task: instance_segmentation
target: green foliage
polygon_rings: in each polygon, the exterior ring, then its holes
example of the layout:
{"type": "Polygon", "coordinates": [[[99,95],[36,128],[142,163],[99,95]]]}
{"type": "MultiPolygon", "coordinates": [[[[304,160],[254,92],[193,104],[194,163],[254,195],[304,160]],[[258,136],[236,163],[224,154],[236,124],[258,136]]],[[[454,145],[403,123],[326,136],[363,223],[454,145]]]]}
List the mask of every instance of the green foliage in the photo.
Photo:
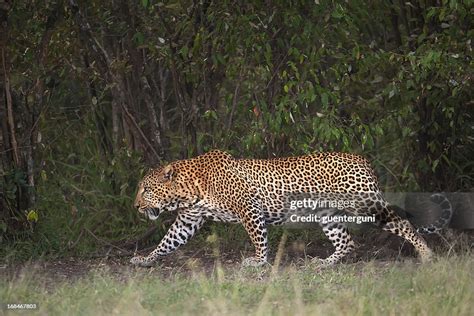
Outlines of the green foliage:
{"type": "MultiPolygon", "coordinates": [[[[35,188],[28,187],[26,164],[2,169],[2,198],[9,209],[7,216],[0,219],[1,238],[24,254],[90,252],[101,243],[87,231],[104,240],[127,238],[144,230],[144,225],[131,206],[136,184],[148,166],[195,155],[217,147],[243,157],[270,157],[333,150],[361,153],[373,160],[383,186],[386,190],[471,190],[474,182],[473,150],[474,146],[472,76],[473,2],[469,1],[443,1],[434,7],[425,2],[309,1],[245,2],[238,4],[226,1],[125,1],[118,6],[106,1],[17,1],[9,14],[10,42],[8,53],[11,65],[10,77],[21,150],[30,146],[25,140],[33,139],[35,188]],[[35,189],[36,205],[28,205],[20,193],[35,189]],[[38,216],[28,217],[31,210],[38,216]]],[[[11,148],[5,148],[1,158],[7,161],[11,148]]]]}

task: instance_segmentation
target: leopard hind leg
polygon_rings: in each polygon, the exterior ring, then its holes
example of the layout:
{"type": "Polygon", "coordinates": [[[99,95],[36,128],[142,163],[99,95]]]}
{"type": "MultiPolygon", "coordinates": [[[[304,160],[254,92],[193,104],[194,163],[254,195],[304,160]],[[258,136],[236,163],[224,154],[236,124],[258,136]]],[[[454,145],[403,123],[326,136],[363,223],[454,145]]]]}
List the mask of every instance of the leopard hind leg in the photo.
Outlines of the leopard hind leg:
{"type": "Polygon", "coordinates": [[[384,230],[403,238],[412,244],[419,255],[422,262],[430,262],[433,256],[431,249],[428,247],[426,242],[407,219],[401,218],[395,211],[391,209],[388,203],[384,200],[379,200],[369,207],[369,213],[374,214],[376,219],[376,224],[384,230]]]}
{"type": "Polygon", "coordinates": [[[321,226],[324,233],[328,238],[331,242],[335,249],[335,251],[328,257],[324,259],[317,259],[319,263],[325,266],[333,265],[341,261],[341,259],[352,252],[355,248],[355,244],[350,235],[346,224],[342,222],[335,222],[329,221],[330,218],[336,216],[345,214],[343,212],[335,209],[329,209],[321,212],[318,216],[320,216],[320,220],[319,225],[321,226]]]}

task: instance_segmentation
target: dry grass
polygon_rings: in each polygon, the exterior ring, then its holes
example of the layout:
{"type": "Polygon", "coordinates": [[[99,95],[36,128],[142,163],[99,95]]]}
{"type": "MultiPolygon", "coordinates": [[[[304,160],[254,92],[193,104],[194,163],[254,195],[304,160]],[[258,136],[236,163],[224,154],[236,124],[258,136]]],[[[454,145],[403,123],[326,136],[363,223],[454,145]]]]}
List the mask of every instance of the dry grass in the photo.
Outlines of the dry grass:
{"type": "Polygon", "coordinates": [[[153,314],[166,315],[186,314],[225,315],[255,314],[260,315],[298,315],[313,314],[336,315],[410,314],[425,315],[474,315],[474,258],[471,254],[441,258],[431,264],[421,265],[409,262],[374,262],[351,264],[343,264],[322,271],[307,262],[276,268],[248,269],[222,268],[220,263],[210,274],[199,270],[188,274],[177,273],[162,277],[145,269],[125,269],[119,279],[116,272],[112,274],[107,268],[93,271],[78,280],[70,282],[62,281],[52,287],[34,267],[26,268],[14,279],[0,281],[0,298],[3,303],[38,303],[40,308],[32,313],[53,315],[57,314],[78,315],[100,314],[145,315],[153,314]]]}

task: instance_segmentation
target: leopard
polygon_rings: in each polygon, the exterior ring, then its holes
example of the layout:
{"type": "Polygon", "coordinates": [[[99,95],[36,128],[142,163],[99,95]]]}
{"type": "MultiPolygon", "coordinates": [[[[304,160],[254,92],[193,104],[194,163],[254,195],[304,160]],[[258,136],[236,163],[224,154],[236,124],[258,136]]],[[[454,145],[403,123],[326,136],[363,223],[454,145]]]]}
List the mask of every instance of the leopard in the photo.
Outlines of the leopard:
{"type": "MultiPolygon", "coordinates": [[[[287,224],[294,213],[289,210],[289,200],[299,196],[329,199],[352,198],[351,202],[341,208],[328,207],[320,209],[319,217],[343,213],[358,216],[371,216],[378,227],[408,241],[415,249],[422,263],[432,261],[433,253],[422,236],[423,230],[417,230],[409,220],[398,215],[384,197],[374,170],[366,158],[358,154],[338,152],[318,152],[301,156],[271,158],[267,159],[237,158],[224,151],[213,150],[189,159],[178,160],[151,170],[139,182],[134,205],[138,212],[152,220],[157,220],[162,212],[171,212],[176,214],[176,218],[155,249],[146,256],[134,256],[129,262],[137,266],[150,267],[160,258],[173,252],[179,247],[186,244],[199,230],[206,221],[210,221],[242,224],[255,248],[255,255],[244,259],[241,264],[246,267],[257,267],[268,264],[268,226],[287,224]]],[[[329,266],[338,263],[355,249],[355,244],[348,230],[347,224],[343,222],[319,221],[323,232],[331,242],[335,250],[326,259],[314,258],[320,265],[329,266]]],[[[439,203],[446,203],[446,198],[440,194],[435,194],[431,199],[439,203]]],[[[451,206],[448,201],[444,206],[446,210],[443,219],[447,218],[451,206]]],[[[434,227],[428,232],[434,232],[434,227]]]]}

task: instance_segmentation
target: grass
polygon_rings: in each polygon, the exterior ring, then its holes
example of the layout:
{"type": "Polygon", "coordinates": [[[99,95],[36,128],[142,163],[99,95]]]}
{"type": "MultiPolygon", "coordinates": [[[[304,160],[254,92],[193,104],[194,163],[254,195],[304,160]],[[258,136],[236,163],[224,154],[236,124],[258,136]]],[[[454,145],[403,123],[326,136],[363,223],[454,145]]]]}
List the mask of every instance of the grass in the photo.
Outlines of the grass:
{"type": "Polygon", "coordinates": [[[262,315],[296,315],[313,314],[336,315],[376,315],[380,314],[397,315],[407,314],[428,315],[474,315],[474,257],[470,255],[443,257],[433,263],[422,265],[406,262],[366,262],[354,264],[343,264],[322,271],[308,263],[299,266],[294,264],[285,267],[256,269],[218,268],[210,272],[194,271],[187,273],[172,273],[165,277],[148,269],[136,269],[124,268],[119,277],[106,269],[97,270],[80,279],[51,285],[34,267],[26,268],[14,279],[0,281],[0,302],[21,303],[39,303],[39,309],[28,313],[53,315],[60,314],[74,315],[105,314],[136,315],[174,315],[178,314],[231,315],[251,314],[262,315]]]}

